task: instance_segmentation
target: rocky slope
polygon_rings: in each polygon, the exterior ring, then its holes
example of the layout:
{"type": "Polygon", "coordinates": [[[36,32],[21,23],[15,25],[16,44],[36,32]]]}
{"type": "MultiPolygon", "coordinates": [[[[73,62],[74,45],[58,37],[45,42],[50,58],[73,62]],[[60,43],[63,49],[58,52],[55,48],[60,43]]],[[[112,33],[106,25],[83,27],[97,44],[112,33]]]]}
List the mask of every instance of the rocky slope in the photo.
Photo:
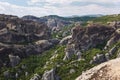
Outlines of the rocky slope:
{"type": "Polygon", "coordinates": [[[82,73],[82,75],[81,75],[77,78],[75,79],[78,80],[119,80],[120,78],[120,66],[119,68],[120,64],[120,61],[119,63],[120,59],[120,58],[119,58],[106,62],[94,67],[93,68],[82,73]]]}
{"type": "MultiPolygon", "coordinates": [[[[0,41],[0,79],[3,80],[8,80],[6,79],[15,80],[74,80],[85,71],[99,64],[112,59],[116,58],[120,56],[120,31],[119,24],[115,25],[110,25],[96,24],[96,23],[85,26],[75,24],[71,26],[63,27],[62,30],[58,31],[50,32],[49,28],[43,22],[47,22],[43,20],[42,19],[43,23],[39,22],[36,22],[36,19],[39,20],[39,18],[33,17],[35,21],[21,19],[15,16],[6,15],[2,15],[1,18],[1,30],[3,29],[3,32],[1,31],[1,39],[4,41],[0,41]],[[4,33],[7,36],[5,37],[4,38],[4,33]],[[17,35],[14,38],[13,35],[17,35]],[[21,35],[25,37],[23,39],[21,35]],[[9,35],[5,33],[7,33],[11,34],[9,35]],[[6,30],[5,32],[4,30],[5,28],[6,30]],[[7,25],[10,24],[12,25],[7,25]]],[[[102,68],[97,68],[98,72],[102,68]]],[[[55,16],[51,16],[52,18],[55,16]]],[[[98,77],[98,74],[94,74],[97,75],[98,77]]]]}
{"type": "MultiPolygon", "coordinates": [[[[49,48],[55,44],[56,44],[56,40],[53,40],[49,37],[51,36],[48,27],[43,23],[38,23],[33,21],[27,20],[23,20],[17,17],[18,16],[7,15],[1,14],[0,17],[0,63],[1,63],[0,67],[3,66],[13,66],[13,67],[17,65],[20,61],[20,59],[21,59],[33,54],[39,54],[45,50],[49,48]]],[[[57,42],[58,44],[58,41],[57,42]]]]}

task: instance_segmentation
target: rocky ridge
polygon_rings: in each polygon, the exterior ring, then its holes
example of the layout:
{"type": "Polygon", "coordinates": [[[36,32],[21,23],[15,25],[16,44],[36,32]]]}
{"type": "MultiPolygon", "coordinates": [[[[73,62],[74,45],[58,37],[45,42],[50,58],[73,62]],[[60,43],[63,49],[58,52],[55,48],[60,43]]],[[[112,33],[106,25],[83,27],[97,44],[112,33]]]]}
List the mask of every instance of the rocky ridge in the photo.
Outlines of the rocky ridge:
{"type": "MultiPolygon", "coordinates": [[[[6,32],[10,32],[11,36],[12,35],[14,34],[21,38],[19,40],[15,39],[16,36],[14,37],[9,37],[9,35],[6,36],[10,38],[11,39],[7,40],[8,39],[3,37],[4,41],[0,43],[0,56],[4,56],[0,58],[0,64],[1,68],[0,73],[0,78],[4,80],[5,79],[11,79],[15,80],[16,79],[21,80],[19,79],[26,80],[74,80],[74,79],[85,71],[99,64],[112,59],[116,58],[120,56],[120,31],[119,27],[106,25],[98,24],[92,24],[88,26],[84,27],[83,28],[80,24],[78,25],[74,25],[74,27],[71,32],[70,37],[68,33],[66,38],[66,32],[64,32],[64,31],[70,28],[65,28],[63,32],[63,33],[65,34],[62,34],[65,38],[61,37],[61,38],[56,37],[56,39],[52,38],[51,37],[49,29],[44,23],[40,23],[40,22],[22,19],[19,18],[15,16],[6,15],[2,15],[1,19],[1,23],[8,22],[4,24],[1,24],[1,35],[6,34],[6,32]],[[11,27],[6,29],[6,26],[10,26],[11,25],[6,25],[7,23],[12,24],[12,28],[11,27]],[[25,37],[27,38],[22,38],[20,37],[21,35],[25,37]],[[24,25],[20,26],[19,25],[21,24],[24,23],[24,25]],[[43,28],[43,25],[45,25],[45,28],[43,28]],[[13,24],[16,23],[15,27],[13,24]],[[16,22],[11,20],[16,20],[16,22]],[[36,31],[34,32],[29,32],[31,31],[36,31]],[[17,24],[17,28],[16,30],[16,26],[17,24]],[[6,21],[9,20],[10,22],[6,21]]],[[[98,80],[100,79],[96,78],[94,78],[98,80]]],[[[102,75],[104,74],[99,74],[102,75]]]]}

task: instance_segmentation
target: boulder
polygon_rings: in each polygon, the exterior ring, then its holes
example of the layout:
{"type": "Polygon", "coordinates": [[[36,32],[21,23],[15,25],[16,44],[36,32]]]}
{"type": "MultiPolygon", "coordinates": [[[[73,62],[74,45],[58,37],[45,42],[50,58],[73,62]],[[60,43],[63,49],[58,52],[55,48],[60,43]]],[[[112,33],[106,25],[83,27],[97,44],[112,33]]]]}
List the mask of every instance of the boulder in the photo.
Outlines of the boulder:
{"type": "Polygon", "coordinates": [[[76,54],[75,53],[74,45],[68,45],[66,49],[65,50],[65,55],[63,59],[63,60],[67,60],[71,59],[72,56],[76,54]]]}
{"type": "Polygon", "coordinates": [[[75,69],[70,69],[69,73],[72,74],[76,72],[75,69]]]}
{"type": "Polygon", "coordinates": [[[42,79],[43,80],[60,80],[60,79],[55,73],[55,69],[51,69],[50,71],[47,71],[43,74],[42,79]]]}
{"type": "Polygon", "coordinates": [[[103,62],[107,61],[107,60],[104,54],[98,54],[92,58],[94,59],[90,61],[90,64],[99,64],[103,62]]]}
{"type": "Polygon", "coordinates": [[[10,62],[12,67],[14,67],[19,64],[21,59],[20,58],[19,56],[15,56],[10,54],[9,55],[10,62]]]}
{"type": "Polygon", "coordinates": [[[35,74],[34,75],[30,80],[40,80],[40,77],[37,73],[35,74]]]}
{"type": "Polygon", "coordinates": [[[82,53],[79,51],[76,53],[78,60],[81,60],[82,53]]]}

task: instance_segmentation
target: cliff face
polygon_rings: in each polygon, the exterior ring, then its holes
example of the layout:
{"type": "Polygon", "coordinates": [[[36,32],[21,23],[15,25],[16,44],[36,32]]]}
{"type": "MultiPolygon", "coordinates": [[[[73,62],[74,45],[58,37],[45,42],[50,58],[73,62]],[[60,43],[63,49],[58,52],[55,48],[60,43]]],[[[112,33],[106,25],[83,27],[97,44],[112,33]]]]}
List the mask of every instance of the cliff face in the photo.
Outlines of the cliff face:
{"type": "Polygon", "coordinates": [[[32,16],[25,16],[21,18],[25,20],[30,20],[38,22],[43,22],[51,29],[53,29],[55,27],[59,28],[59,29],[65,26],[67,26],[73,23],[74,22],[68,21],[70,20],[65,20],[62,18],[58,16],[54,16],[50,15],[51,16],[40,17],[40,18],[32,16]]]}
{"type": "Polygon", "coordinates": [[[4,42],[15,43],[20,43],[31,42],[37,40],[44,39],[48,39],[50,36],[49,30],[47,26],[46,25],[42,23],[38,23],[33,21],[27,20],[23,20],[19,18],[14,16],[4,15],[0,15],[0,42],[4,42]]]}
{"type": "Polygon", "coordinates": [[[94,67],[93,68],[82,73],[83,74],[79,76],[76,80],[119,80],[120,78],[120,66],[119,68],[120,64],[120,61],[119,63],[120,59],[120,58],[119,58],[106,62],[94,67]]]}
{"type": "Polygon", "coordinates": [[[95,47],[100,44],[104,44],[106,41],[110,39],[112,34],[115,33],[115,29],[112,27],[100,25],[91,25],[91,26],[84,28],[76,27],[71,31],[73,31],[72,34],[73,32],[72,36],[72,40],[75,45],[75,48],[78,48],[80,50],[86,50],[90,48],[91,46],[91,48],[95,47]]]}
{"type": "Polygon", "coordinates": [[[30,55],[37,54],[39,54],[45,50],[50,48],[53,44],[52,43],[55,43],[55,40],[54,42],[51,40],[52,41],[47,40],[50,39],[50,35],[51,37],[48,27],[43,23],[39,23],[32,21],[28,20],[24,20],[19,18],[16,16],[6,15],[2,15],[1,13],[0,18],[0,64],[1,62],[0,67],[3,66],[9,66],[11,65],[12,67],[11,62],[14,66],[17,65],[19,61],[18,61],[16,65],[16,59],[20,58],[24,58],[30,55]],[[10,57],[8,56],[11,55],[10,57]]]}
{"type": "MultiPolygon", "coordinates": [[[[84,52],[94,48],[99,49],[102,51],[109,51],[108,49],[114,44],[115,44],[120,41],[120,30],[119,28],[117,29],[116,30],[114,26],[110,27],[110,26],[99,25],[93,24],[93,25],[83,28],[82,28],[79,26],[73,28],[72,31],[72,38],[66,43],[68,43],[65,50],[65,55],[63,60],[71,59],[73,55],[77,56],[80,59],[82,57],[82,53],[80,52],[83,52],[84,54],[84,52]]],[[[113,54],[117,51],[116,49],[116,45],[115,47],[115,52],[114,49],[111,53],[110,51],[110,54],[105,54],[105,55],[100,53],[96,53],[99,55],[94,56],[93,62],[92,60],[90,63],[96,62],[94,63],[99,63],[104,62],[109,59],[109,58],[111,55],[115,55],[113,54]]]]}

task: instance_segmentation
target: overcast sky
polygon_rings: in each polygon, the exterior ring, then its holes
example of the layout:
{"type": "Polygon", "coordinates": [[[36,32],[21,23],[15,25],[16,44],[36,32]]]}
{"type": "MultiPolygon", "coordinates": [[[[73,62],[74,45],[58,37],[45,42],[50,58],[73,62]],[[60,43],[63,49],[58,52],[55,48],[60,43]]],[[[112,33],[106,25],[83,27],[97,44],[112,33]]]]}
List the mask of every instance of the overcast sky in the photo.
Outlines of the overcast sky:
{"type": "Polygon", "coordinates": [[[83,15],[94,14],[116,14],[120,13],[120,0],[0,0],[0,14],[7,14],[16,15],[20,17],[26,15],[32,15],[40,17],[43,16],[47,15],[51,15],[68,16],[79,15],[79,16],[83,15]]]}

